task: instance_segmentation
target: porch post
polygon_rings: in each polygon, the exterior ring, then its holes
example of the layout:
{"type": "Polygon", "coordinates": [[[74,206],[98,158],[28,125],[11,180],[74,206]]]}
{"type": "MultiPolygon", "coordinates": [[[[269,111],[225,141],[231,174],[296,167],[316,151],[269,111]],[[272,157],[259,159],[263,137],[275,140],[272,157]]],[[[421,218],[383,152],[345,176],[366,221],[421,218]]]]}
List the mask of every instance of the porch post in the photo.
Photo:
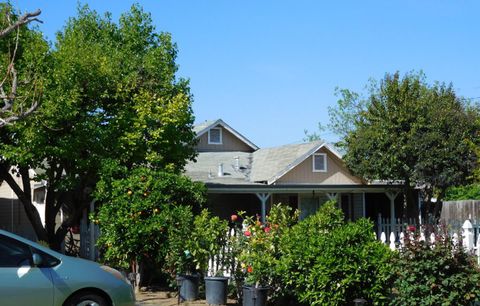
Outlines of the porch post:
{"type": "MultiPolygon", "coordinates": [[[[95,224],[91,221],[90,220],[89,228],[90,234],[89,253],[90,253],[89,256],[90,260],[94,261],[95,259],[95,251],[96,247],[95,234],[95,224]]],[[[95,208],[95,201],[97,200],[93,200],[90,204],[90,213],[94,212],[95,208]]]]}
{"type": "Polygon", "coordinates": [[[366,207],[365,196],[365,192],[363,192],[362,195],[362,210],[363,216],[361,217],[366,217],[366,207]]]}
{"type": "Polygon", "coordinates": [[[266,202],[270,196],[272,194],[268,193],[256,193],[256,196],[260,199],[261,203],[261,219],[262,223],[265,223],[266,221],[266,202]]]}
{"type": "Polygon", "coordinates": [[[391,226],[391,231],[394,232],[395,230],[394,226],[395,226],[396,219],[395,212],[395,199],[397,196],[399,192],[398,191],[396,192],[389,191],[385,192],[386,196],[390,199],[390,208],[391,226]]]}

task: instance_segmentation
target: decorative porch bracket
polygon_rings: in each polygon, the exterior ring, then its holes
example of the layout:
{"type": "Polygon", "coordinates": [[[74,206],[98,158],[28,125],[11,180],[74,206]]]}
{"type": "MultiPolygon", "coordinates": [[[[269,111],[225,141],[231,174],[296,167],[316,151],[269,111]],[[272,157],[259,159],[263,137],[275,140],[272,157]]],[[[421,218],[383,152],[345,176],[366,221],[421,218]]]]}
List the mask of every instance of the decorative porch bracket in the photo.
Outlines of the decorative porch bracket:
{"type": "Polygon", "coordinates": [[[395,209],[394,205],[395,203],[395,199],[398,195],[399,193],[398,191],[394,192],[392,191],[389,191],[385,192],[385,194],[390,200],[390,216],[392,228],[392,231],[394,231],[395,220],[396,218],[395,213],[395,209]]]}
{"type": "Polygon", "coordinates": [[[266,202],[271,195],[270,193],[256,193],[256,196],[260,199],[261,203],[261,219],[262,223],[265,223],[266,221],[266,202]]]}
{"type": "Polygon", "coordinates": [[[326,193],[326,194],[330,201],[331,200],[336,200],[337,198],[337,193],[326,193]]]}
{"type": "Polygon", "coordinates": [[[327,196],[329,200],[333,200],[337,201],[337,207],[340,208],[341,208],[341,204],[339,200],[338,202],[338,193],[330,192],[332,193],[326,193],[327,196]]]}

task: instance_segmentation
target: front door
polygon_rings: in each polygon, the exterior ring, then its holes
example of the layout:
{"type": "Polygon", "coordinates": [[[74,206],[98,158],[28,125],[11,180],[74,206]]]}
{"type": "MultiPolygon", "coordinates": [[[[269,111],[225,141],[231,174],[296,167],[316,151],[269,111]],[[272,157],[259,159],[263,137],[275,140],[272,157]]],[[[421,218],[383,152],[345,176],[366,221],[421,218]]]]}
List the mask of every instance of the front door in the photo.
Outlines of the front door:
{"type": "Polygon", "coordinates": [[[33,267],[31,249],[28,245],[0,234],[0,305],[5,306],[30,305],[43,305],[48,306],[53,304],[53,284],[51,276],[50,268],[43,268],[33,267]]]}

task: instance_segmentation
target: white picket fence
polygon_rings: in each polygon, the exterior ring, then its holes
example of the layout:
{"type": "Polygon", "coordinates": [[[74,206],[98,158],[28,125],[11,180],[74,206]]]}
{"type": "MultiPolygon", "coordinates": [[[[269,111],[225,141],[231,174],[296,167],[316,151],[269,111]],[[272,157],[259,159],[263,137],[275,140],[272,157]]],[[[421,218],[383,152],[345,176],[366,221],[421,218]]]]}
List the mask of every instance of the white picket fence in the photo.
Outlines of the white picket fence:
{"type": "MultiPolygon", "coordinates": [[[[228,243],[222,247],[219,253],[210,258],[209,257],[207,275],[212,276],[221,275],[226,277],[230,277],[234,274],[235,265],[237,264],[236,259],[231,257],[231,249],[228,243]]],[[[231,238],[238,234],[234,228],[230,228],[226,234],[226,240],[233,239],[231,238]]]]}
{"type": "MultiPolygon", "coordinates": [[[[478,264],[480,265],[480,243],[479,226],[474,226],[470,220],[465,220],[461,228],[461,237],[462,245],[467,252],[476,255],[478,264]]],[[[401,231],[397,232],[394,230],[389,232],[388,235],[386,231],[382,231],[378,237],[381,242],[385,244],[388,244],[391,250],[398,250],[402,249],[405,245],[405,235],[411,235],[406,231],[401,231]],[[387,234],[388,236],[388,242],[387,239],[387,234]]],[[[433,244],[437,238],[434,233],[430,233],[429,237],[425,237],[425,233],[420,230],[419,241],[427,241],[427,238],[429,243],[433,244]]],[[[453,244],[458,245],[460,238],[457,232],[453,232],[451,233],[453,244]]],[[[474,225],[480,225],[477,221],[474,225]]]]}

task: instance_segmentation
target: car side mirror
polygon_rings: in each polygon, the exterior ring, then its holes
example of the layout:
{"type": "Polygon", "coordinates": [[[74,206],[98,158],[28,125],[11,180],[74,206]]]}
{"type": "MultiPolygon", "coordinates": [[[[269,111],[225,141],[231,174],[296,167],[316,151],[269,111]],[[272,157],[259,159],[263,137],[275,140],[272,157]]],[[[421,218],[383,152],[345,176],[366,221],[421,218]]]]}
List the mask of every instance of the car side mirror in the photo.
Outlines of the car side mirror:
{"type": "Polygon", "coordinates": [[[33,263],[34,266],[38,266],[42,264],[43,260],[41,256],[42,255],[36,254],[38,253],[33,253],[32,257],[33,263]]]}

